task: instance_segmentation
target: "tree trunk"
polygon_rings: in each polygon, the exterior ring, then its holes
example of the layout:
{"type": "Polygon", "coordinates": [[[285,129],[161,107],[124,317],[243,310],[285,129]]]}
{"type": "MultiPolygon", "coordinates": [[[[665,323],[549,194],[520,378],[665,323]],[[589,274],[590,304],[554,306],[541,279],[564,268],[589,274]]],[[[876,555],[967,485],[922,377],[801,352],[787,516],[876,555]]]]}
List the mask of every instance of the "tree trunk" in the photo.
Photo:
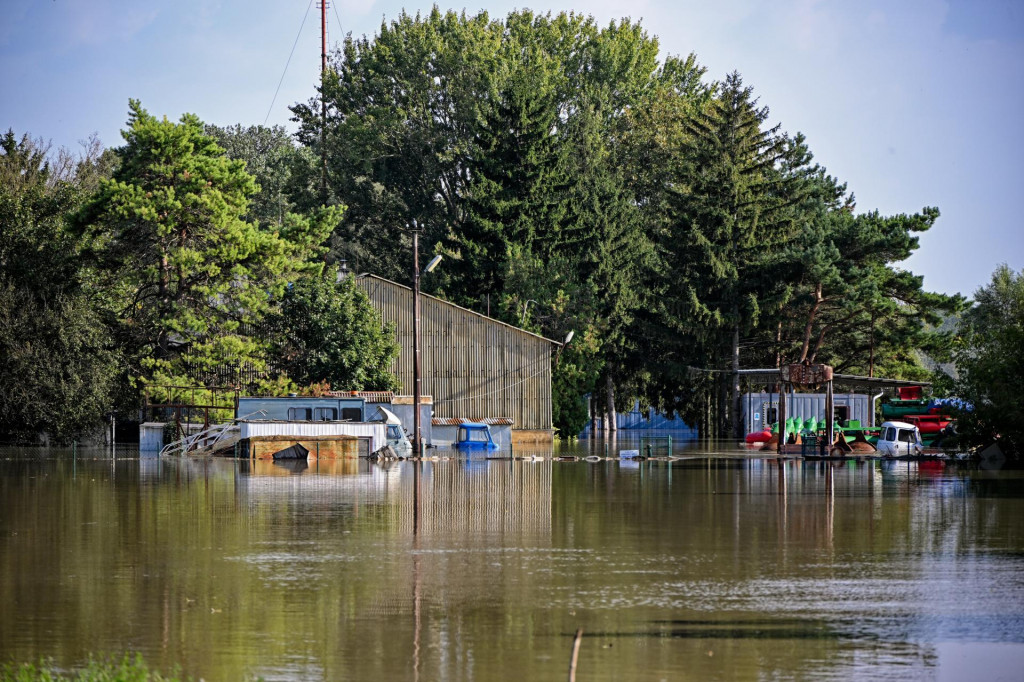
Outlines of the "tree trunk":
{"type": "Polygon", "coordinates": [[[810,348],[810,342],[813,329],[814,320],[823,300],[822,291],[822,284],[818,283],[815,287],[815,300],[809,313],[807,322],[805,328],[803,346],[799,362],[804,362],[807,358],[810,348]]]}
{"type": "Polygon", "coordinates": [[[781,370],[782,357],[781,353],[782,343],[782,321],[777,322],[776,339],[775,367],[781,370]]]}
{"type": "MultiPolygon", "coordinates": [[[[738,316],[734,321],[731,353],[732,359],[732,373],[730,387],[730,405],[728,414],[730,434],[735,438],[743,437],[740,432],[741,426],[739,417],[740,405],[740,353],[739,349],[740,335],[738,316]]],[[[738,315],[738,311],[734,309],[734,314],[738,315]]]]}
{"type": "Polygon", "coordinates": [[[875,316],[872,312],[871,320],[870,343],[869,369],[868,374],[869,377],[874,377],[875,342],[875,316]]]}
{"type": "Polygon", "coordinates": [[[616,414],[613,378],[610,372],[606,377],[607,407],[609,425],[608,427],[611,434],[617,431],[616,414]]]}

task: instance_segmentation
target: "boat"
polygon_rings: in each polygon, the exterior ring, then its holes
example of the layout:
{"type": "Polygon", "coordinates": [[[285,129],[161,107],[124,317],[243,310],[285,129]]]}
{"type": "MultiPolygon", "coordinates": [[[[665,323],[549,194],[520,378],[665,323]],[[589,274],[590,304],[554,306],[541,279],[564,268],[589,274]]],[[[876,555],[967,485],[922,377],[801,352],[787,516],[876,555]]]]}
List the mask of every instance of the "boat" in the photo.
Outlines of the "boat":
{"type": "Polygon", "coordinates": [[[467,451],[489,451],[498,449],[498,445],[494,443],[491,434],[489,425],[484,423],[470,422],[464,422],[458,427],[457,438],[455,445],[456,449],[467,451]]]}
{"type": "Polygon", "coordinates": [[[771,439],[772,435],[771,429],[765,429],[762,431],[755,431],[750,433],[745,436],[745,442],[748,444],[759,444],[767,442],[771,439]]]}

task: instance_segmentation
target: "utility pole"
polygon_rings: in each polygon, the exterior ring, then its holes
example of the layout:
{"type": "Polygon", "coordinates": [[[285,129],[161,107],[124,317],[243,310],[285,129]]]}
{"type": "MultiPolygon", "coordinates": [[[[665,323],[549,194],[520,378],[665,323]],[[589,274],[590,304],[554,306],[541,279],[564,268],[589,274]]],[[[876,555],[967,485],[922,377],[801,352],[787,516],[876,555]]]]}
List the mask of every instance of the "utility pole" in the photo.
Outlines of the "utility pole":
{"type": "Polygon", "coordinates": [[[327,96],[325,92],[327,85],[327,10],[328,0],[320,0],[319,7],[321,11],[321,201],[327,204],[327,96]]]}
{"type": "Polygon", "coordinates": [[[421,380],[420,371],[420,272],[418,258],[418,247],[419,227],[414,219],[412,223],[413,247],[413,281],[414,285],[413,314],[414,377],[414,427],[413,450],[414,456],[418,457],[422,455],[420,423],[421,380]]]}

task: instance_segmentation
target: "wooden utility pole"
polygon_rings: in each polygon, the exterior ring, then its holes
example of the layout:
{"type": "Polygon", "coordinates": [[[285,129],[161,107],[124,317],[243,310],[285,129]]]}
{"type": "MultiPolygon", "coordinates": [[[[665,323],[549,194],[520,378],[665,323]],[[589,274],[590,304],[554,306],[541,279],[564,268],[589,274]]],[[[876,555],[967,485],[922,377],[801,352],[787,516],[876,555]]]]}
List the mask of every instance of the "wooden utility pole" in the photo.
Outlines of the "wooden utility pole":
{"type": "Polygon", "coordinates": [[[418,457],[422,455],[422,449],[420,423],[421,383],[420,366],[420,270],[418,260],[418,246],[419,228],[414,220],[412,224],[413,232],[413,281],[414,285],[413,298],[413,327],[414,365],[414,419],[413,450],[414,456],[418,457]]]}

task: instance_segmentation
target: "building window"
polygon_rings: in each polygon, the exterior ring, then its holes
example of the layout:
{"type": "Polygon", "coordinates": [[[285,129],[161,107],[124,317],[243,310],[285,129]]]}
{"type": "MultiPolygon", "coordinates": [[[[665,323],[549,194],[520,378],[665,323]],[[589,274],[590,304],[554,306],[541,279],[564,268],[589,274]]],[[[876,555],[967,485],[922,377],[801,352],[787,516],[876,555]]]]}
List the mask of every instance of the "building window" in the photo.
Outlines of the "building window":
{"type": "Polygon", "coordinates": [[[342,408],[342,420],[347,421],[361,421],[362,417],[362,412],[360,408],[356,407],[352,408],[342,408]]]}
{"type": "Polygon", "coordinates": [[[338,412],[337,408],[316,408],[314,411],[314,421],[336,421],[338,412]]]}
{"type": "Polygon", "coordinates": [[[850,419],[850,407],[846,405],[834,405],[834,420],[839,422],[841,425],[845,425],[850,419]]]}
{"type": "Polygon", "coordinates": [[[298,407],[288,408],[288,419],[291,421],[310,421],[312,418],[312,409],[310,408],[298,407]]]}

